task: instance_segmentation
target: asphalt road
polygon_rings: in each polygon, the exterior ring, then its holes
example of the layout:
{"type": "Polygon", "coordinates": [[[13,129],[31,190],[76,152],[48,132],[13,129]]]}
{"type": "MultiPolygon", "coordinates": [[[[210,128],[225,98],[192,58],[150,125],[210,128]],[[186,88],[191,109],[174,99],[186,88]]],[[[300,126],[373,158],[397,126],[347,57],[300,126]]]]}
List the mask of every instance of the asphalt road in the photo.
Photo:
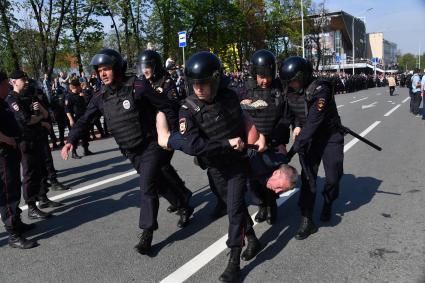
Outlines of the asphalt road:
{"type": "MultiPolygon", "coordinates": [[[[350,94],[337,95],[336,100],[343,124],[383,147],[381,153],[346,135],[345,150],[344,176],[341,182],[341,194],[335,205],[333,218],[329,224],[323,225],[318,218],[323,198],[318,194],[315,216],[320,231],[302,242],[293,238],[297,228],[300,215],[297,206],[298,192],[291,192],[279,199],[278,222],[273,226],[263,223],[256,225],[255,230],[266,247],[254,260],[242,263],[243,282],[425,282],[425,225],[424,210],[425,126],[424,121],[410,114],[407,88],[396,88],[398,96],[390,97],[386,88],[377,88],[350,94]]],[[[192,163],[192,158],[180,153],[175,154],[173,164],[194,194],[192,203],[196,208],[191,224],[182,230],[176,227],[178,216],[166,212],[167,203],[162,198],[158,219],[160,228],[154,235],[154,253],[149,257],[138,254],[132,247],[138,242],[139,193],[137,176],[129,163],[121,155],[113,139],[93,141],[89,147],[97,154],[80,160],[61,161],[58,150],[53,153],[60,180],[74,189],[64,193],[50,192],[52,198],[64,202],[66,206],[53,210],[55,216],[48,220],[36,222],[37,228],[26,235],[40,244],[37,248],[22,251],[8,248],[6,231],[0,227],[0,282],[182,282],[215,282],[226,266],[228,257],[225,243],[228,221],[226,217],[213,221],[208,218],[214,204],[205,173],[192,163]]],[[[256,207],[250,206],[251,215],[256,212],[256,207]]],[[[29,221],[24,210],[23,219],[29,221]]],[[[298,167],[296,158],[291,162],[298,167]]],[[[324,183],[320,177],[319,188],[324,183]]]]}

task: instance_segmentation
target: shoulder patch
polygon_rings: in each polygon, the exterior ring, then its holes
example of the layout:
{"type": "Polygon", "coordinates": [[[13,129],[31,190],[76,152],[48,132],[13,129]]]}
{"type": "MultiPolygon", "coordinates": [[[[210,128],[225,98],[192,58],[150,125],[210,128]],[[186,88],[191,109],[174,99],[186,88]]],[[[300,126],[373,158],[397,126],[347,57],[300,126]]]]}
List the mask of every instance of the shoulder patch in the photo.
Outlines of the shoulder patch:
{"type": "Polygon", "coordinates": [[[187,107],[184,103],[182,106],[181,104],[181,108],[186,109],[188,109],[188,105],[187,107]]]}
{"type": "Polygon", "coordinates": [[[319,98],[316,104],[317,111],[322,111],[324,109],[325,105],[325,99],[323,98],[319,98]]]}
{"type": "Polygon", "coordinates": [[[11,105],[13,109],[17,112],[19,112],[20,109],[18,104],[15,102],[14,101],[11,105]]]}
{"type": "Polygon", "coordinates": [[[183,134],[181,135],[185,134],[185,133],[187,129],[187,123],[186,118],[181,118],[179,121],[179,130],[180,134],[183,134]]]}

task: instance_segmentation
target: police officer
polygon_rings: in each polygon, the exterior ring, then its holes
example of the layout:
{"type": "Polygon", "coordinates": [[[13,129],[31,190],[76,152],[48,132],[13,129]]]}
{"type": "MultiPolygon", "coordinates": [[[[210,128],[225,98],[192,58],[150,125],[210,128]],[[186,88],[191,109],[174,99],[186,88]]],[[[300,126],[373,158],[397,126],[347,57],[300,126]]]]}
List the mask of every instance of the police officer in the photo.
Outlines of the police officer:
{"type": "MultiPolygon", "coordinates": [[[[80,117],[84,115],[86,108],[86,102],[84,96],[82,92],[80,83],[78,79],[73,79],[69,86],[69,90],[65,101],[66,109],[66,114],[68,118],[70,127],[72,128],[80,117]]],[[[84,156],[88,156],[94,154],[88,149],[89,145],[89,130],[82,136],[82,145],[84,149],[84,156]]],[[[72,153],[72,158],[77,159],[82,158],[77,154],[76,149],[78,147],[74,147],[72,153]]]]}
{"type": "Polygon", "coordinates": [[[328,81],[320,79],[312,81],[312,64],[301,57],[289,57],[282,64],[279,70],[280,78],[290,88],[297,92],[304,92],[306,101],[307,111],[306,119],[300,131],[296,136],[293,147],[293,150],[299,154],[301,159],[305,160],[306,167],[301,174],[302,182],[299,203],[302,216],[301,223],[295,238],[301,240],[316,232],[317,228],[312,220],[312,216],[316,194],[316,179],[320,163],[323,161],[325,176],[325,183],[323,192],[324,200],[324,204],[320,218],[323,221],[329,221],[331,217],[332,202],[338,197],[339,191],[339,182],[343,174],[343,150],[344,140],[343,135],[340,129],[341,124],[331,86],[328,81]]]}
{"type": "MultiPolygon", "coordinates": [[[[179,95],[175,83],[171,78],[170,74],[163,68],[161,57],[155,50],[145,50],[139,54],[138,58],[137,69],[139,78],[143,78],[149,81],[156,94],[168,98],[177,112],[182,98],[179,95]]],[[[166,191],[169,192],[163,195],[171,204],[167,209],[168,212],[173,212],[178,211],[182,218],[178,224],[179,228],[185,226],[190,216],[193,212],[193,208],[189,206],[189,201],[192,195],[192,192],[186,188],[185,184],[170,163],[174,152],[167,152],[169,155],[169,162],[162,167],[161,170],[164,177],[164,186],[170,187],[172,189],[166,191]]],[[[173,126],[177,128],[177,124],[173,126]]]]}
{"type": "Polygon", "coordinates": [[[140,175],[140,187],[141,191],[139,227],[143,230],[139,242],[135,247],[140,254],[147,254],[151,249],[151,244],[154,230],[158,229],[157,217],[159,205],[158,192],[161,188],[161,169],[169,160],[169,154],[158,145],[156,140],[155,117],[158,110],[164,112],[172,125],[176,124],[177,115],[174,110],[171,101],[164,96],[157,95],[146,80],[140,80],[133,76],[129,77],[125,76],[126,63],[118,52],[110,49],[104,49],[97,53],[91,60],[91,64],[100,77],[104,84],[91,100],[84,115],[79,119],[69,133],[68,142],[62,149],[62,158],[67,159],[69,153],[91,125],[93,120],[103,114],[108,123],[108,127],[122,152],[131,162],[140,175]]]}
{"type": "Polygon", "coordinates": [[[65,90],[58,84],[56,85],[58,86],[54,89],[51,103],[53,115],[58,127],[59,135],[59,142],[60,140],[59,146],[63,146],[65,145],[64,138],[65,128],[68,127],[68,119],[65,110],[65,103],[66,97],[65,90]]]}
{"type": "Polygon", "coordinates": [[[43,135],[39,134],[49,127],[48,123],[43,120],[48,118],[48,113],[35,96],[29,96],[26,91],[28,86],[27,74],[20,70],[16,70],[10,75],[13,88],[13,91],[7,96],[6,101],[9,105],[22,132],[22,138],[19,145],[22,155],[23,191],[24,199],[28,205],[28,217],[32,219],[45,219],[51,216],[51,214],[39,210],[36,204],[37,199],[40,206],[49,207],[56,207],[63,204],[51,201],[47,197],[47,186],[41,186],[43,175],[43,168],[45,169],[43,149],[44,151],[44,146],[43,135]]]}
{"type": "MultiPolygon", "coordinates": [[[[229,220],[229,229],[227,245],[231,250],[228,265],[219,279],[224,282],[232,282],[239,278],[241,250],[246,236],[248,241],[248,246],[242,255],[242,259],[249,260],[256,256],[261,249],[261,245],[255,234],[252,221],[249,215],[244,199],[249,164],[242,153],[246,136],[242,112],[236,93],[222,86],[222,67],[221,62],[214,54],[207,52],[199,52],[192,56],[188,61],[185,68],[186,81],[188,85],[187,89],[195,93],[188,96],[180,109],[179,118],[179,130],[185,141],[181,149],[186,153],[200,158],[210,171],[211,177],[227,190],[227,209],[229,220]]],[[[169,143],[171,148],[174,148],[172,138],[169,143]]],[[[264,141],[260,146],[263,151],[265,147],[264,141]]],[[[176,150],[181,148],[177,145],[176,150]]]]}
{"type": "Polygon", "coordinates": [[[21,136],[21,132],[13,114],[7,103],[4,100],[7,94],[9,85],[6,73],[0,70],[0,121],[2,121],[0,124],[0,214],[6,230],[9,235],[9,245],[14,248],[27,249],[36,246],[36,242],[27,239],[21,234],[35,227],[34,223],[30,225],[22,222],[20,216],[21,211],[19,208],[19,204],[21,196],[21,192],[20,163],[21,155],[19,151],[17,139],[21,136]]]}
{"type": "MultiPolygon", "coordinates": [[[[284,100],[281,94],[282,92],[280,80],[276,79],[276,60],[274,54],[267,50],[262,49],[255,52],[251,58],[251,74],[252,78],[247,81],[246,85],[247,87],[245,99],[241,101],[242,107],[252,119],[258,132],[264,135],[269,149],[274,151],[281,150],[286,151],[285,146],[288,142],[289,138],[289,127],[287,126],[284,114],[284,100]],[[264,107],[254,107],[254,105],[262,100],[264,107]]],[[[260,208],[255,218],[256,222],[262,222],[266,220],[269,224],[273,224],[276,220],[277,212],[276,198],[279,196],[272,191],[267,189],[258,182],[254,181],[250,183],[250,188],[257,203],[259,203],[260,208]]]]}

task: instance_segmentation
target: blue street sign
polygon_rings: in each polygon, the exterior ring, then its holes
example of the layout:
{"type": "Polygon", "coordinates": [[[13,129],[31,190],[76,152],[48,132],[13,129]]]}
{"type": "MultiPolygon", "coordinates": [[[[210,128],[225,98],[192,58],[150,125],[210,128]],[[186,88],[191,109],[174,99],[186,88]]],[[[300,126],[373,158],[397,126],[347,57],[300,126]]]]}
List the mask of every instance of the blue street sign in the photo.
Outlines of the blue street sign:
{"type": "Polygon", "coordinates": [[[341,59],[342,58],[338,55],[336,55],[335,59],[336,63],[340,63],[341,59]]]}
{"type": "Polygon", "coordinates": [[[186,37],[186,31],[182,31],[178,32],[179,43],[179,47],[185,47],[187,46],[186,37]]]}

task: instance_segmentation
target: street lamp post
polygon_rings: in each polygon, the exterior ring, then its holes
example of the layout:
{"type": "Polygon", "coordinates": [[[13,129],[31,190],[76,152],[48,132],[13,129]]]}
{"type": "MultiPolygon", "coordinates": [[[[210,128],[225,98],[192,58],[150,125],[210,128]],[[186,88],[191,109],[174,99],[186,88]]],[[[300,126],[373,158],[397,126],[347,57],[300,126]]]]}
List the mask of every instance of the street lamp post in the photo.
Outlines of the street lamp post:
{"type": "MultiPolygon", "coordinates": [[[[357,17],[353,16],[352,21],[352,38],[353,56],[353,76],[355,72],[355,46],[354,29],[355,19],[364,18],[364,22],[366,22],[366,17],[357,17]]],[[[373,8],[370,8],[365,11],[367,12],[373,10],[373,8]]]]}
{"type": "Polygon", "coordinates": [[[305,58],[305,54],[304,37],[304,25],[303,8],[303,0],[300,0],[301,4],[301,17],[302,33],[302,57],[305,58]]]}

